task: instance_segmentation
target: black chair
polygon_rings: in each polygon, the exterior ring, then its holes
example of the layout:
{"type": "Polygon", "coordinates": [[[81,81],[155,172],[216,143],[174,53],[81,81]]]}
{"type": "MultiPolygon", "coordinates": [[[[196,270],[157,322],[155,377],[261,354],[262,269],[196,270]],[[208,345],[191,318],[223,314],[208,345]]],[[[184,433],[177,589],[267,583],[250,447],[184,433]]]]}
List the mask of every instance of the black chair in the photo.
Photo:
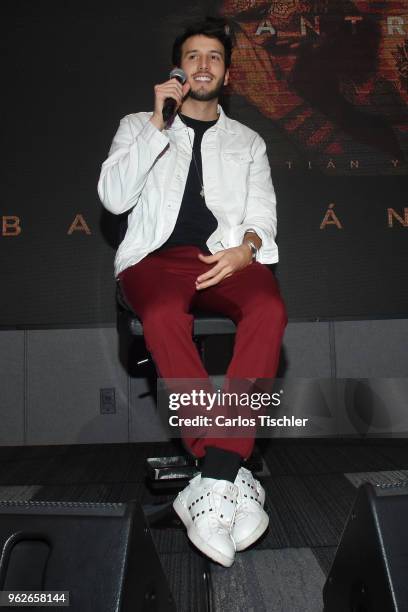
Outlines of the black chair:
{"type": "MultiPolygon", "coordinates": [[[[199,346],[201,356],[202,354],[202,346],[207,336],[222,335],[234,335],[236,330],[235,323],[230,319],[224,316],[207,312],[195,311],[194,316],[193,337],[199,346]]],[[[117,302],[119,306],[118,315],[121,321],[121,327],[125,327],[132,336],[137,337],[143,337],[143,327],[142,323],[134,313],[122,294],[120,283],[117,283],[117,302]]]]}

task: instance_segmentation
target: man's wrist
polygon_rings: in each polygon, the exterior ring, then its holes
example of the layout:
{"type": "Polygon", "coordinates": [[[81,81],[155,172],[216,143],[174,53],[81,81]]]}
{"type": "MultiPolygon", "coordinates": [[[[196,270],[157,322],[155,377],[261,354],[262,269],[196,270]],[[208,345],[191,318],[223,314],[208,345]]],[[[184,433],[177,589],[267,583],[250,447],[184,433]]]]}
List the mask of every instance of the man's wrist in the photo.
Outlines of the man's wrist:
{"type": "Polygon", "coordinates": [[[150,122],[160,131],[162,131],[164,129],[165,125],[163,118],[153,113],[153,114],[150,119],[150,122]]]}
{"type": "Polygon", "coordinates": [[[251,253],[252,261],[256,261],[260,247],[262,246],[262,239],[258,235],[254,229],[248,229],[245,233],[243,240],[243,245],[246,245],[251,253]]]}
{"type": "Polygon", "coordinates": [[[253,262],[257,260],[258,249],[253,241],[249,239],[244,240],[242,247],[243,246],[248,247],[248,251],[249,251],[251,257],[251,261],[253,262]]]}
{"type": "Polygon", "coordinates": [[[262,245],[262,240],[257,233],[256,230],[251,228],[251,229],[246,230],[244,235],[243,242],[248,239],[252,241],[256,244],[257,248],[260,249],[262,245]]]}

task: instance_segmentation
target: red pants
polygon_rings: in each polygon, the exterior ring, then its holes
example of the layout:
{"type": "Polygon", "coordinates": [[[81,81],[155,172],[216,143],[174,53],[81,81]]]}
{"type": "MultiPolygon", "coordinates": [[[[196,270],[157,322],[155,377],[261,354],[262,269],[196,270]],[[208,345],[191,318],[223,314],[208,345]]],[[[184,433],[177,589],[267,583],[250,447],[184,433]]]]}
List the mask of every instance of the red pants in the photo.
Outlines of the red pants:
{"type": "MultiPolygon", "coordinates": [[[[228,316],[237,326],[233,355],[226,374],[226,380],[240,379],[274,378],[277,370],[282,339],[287,320],[286,311],[273,273],[263,264],[255,262],[215,285],[202,290],[196,290],[195,285],[196,278],[213,267],[198,260],[199,247],[174,247],[146,256],[143,260],[120,273],[119,277],[125,298],[136,314],[142,320],[145,341],[161,377],[165,379],[209,379],[192,337],[193,316],[190,311],[195,309],[211,311],[228,316]]],[[[237,452],[244,458],[250,457],[254,444],[255,430],[246,432],[245,437],[212,438],[211,433],[199,438],[184,438],[184,443],[193,455],[200,457],[204,456],[206,446],[214,446],[237,452]]]]}

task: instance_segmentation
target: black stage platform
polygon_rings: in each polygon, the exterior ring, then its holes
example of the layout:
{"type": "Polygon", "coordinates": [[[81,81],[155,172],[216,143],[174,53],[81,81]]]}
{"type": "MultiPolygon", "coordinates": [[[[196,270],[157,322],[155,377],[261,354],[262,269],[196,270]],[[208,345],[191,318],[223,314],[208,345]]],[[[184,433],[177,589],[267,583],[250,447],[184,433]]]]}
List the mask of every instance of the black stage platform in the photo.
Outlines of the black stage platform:
{"type": "MultiPolygon", "coordinates": [[[[266,490],[270,525],[268,532],[252,549],[237,554],[233,568],[226,569],[211,563],[212,610],[226,612],[252,610],[259,612],[319,612],[322,608],[322,589],[358,487],[361,482],[384,483],[408,479],[408,441],[404,439],[392,440],[280,440],[261,440],[259,447],[263,460],[262,483],[266,490]]],[[[136,499],[143,504],[159,503],[172,499],[173,495],[162,495],[149,491],[145,481],[145,459],[150,456],[178,454],[179,449],[170,444],[118,444],[12,447],[0,447],[0,499],[64,501],[119,502],[136,499]]],[[[179,610],[183,612],[203,611],[200,594],[202,560],[199,553],[189,543],[183,530],[175,523],[169,528],[152,527],[152,533],[179,610]]]]}

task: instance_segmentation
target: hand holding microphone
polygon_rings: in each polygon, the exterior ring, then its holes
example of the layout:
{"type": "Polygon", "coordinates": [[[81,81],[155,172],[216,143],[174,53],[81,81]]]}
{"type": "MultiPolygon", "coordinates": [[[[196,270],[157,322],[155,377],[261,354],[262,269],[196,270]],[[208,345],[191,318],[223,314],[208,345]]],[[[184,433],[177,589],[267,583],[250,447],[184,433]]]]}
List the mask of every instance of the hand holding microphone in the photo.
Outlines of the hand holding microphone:
{"type": "Polygon", "coordinates": [[[155,85],[154,89],[155,93],[155,100],[154,111],[150,121],[160,130],[162,130],[181,104],[183,99],[190,89],[190,85],[186,83],[187,77],[183,70],[179,68],[175,68],[171,71],[169,80],[161,84],[155,85]]]}

